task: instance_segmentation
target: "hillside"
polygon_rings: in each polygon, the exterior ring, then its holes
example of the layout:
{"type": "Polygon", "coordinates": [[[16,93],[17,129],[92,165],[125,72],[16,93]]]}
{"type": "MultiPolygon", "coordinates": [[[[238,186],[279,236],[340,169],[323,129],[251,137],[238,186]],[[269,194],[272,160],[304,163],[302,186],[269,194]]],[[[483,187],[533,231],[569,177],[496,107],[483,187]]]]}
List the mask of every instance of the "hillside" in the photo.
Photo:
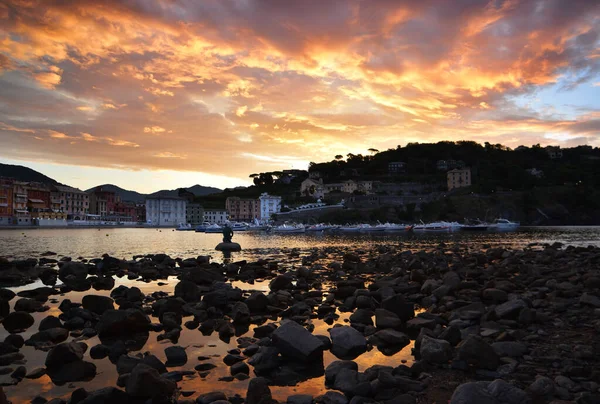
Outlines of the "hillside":
{"type": "MultiPolygon", "coordinates": [[[[114,192],[124,201],[139,203],[143,203],[148,196],[155,196],[159,194],[162,196],[169,196],[178,197],[178,189],[172,190],[163,190],[148,194],[144,194],[129,190],[126,190],[113,184],[104,184],[99,186],[106,190],[114,192]]],[[[197,196],[204,196],[221,192],[220,188],[206,187],[199,185],[195,185],[185,189],[197,196]]],[[[96,186],[85,191],[86,192],[90,192],[97,188],[96,186]]]]}
{"type": "Polygon", "coordinates": [[[24,166],[4,164],[0,163],[0,177],[6,177],[15,179],[19,181],[32,182],[37,182],[55,185],[63,185],[55,180],[41,173],[24,166]]]}
{"type": "MultiPolygon", "coordinates": [[[[143,203],[147,195],[139,193],[135,191],[126,190],[115,185],[111,184],[105,184],[103,185],[98,185],[107,191],[114,192],[122,199],[120,200],[124,201],[138,203],[143,203]]],[[[93,191],[96,187],[92,187],[84,192],[89,192],[93,191]]]]}
{"type": "MultiPolygon", "coordinates": [[[[193,185],[195,186],[184,188],[184,189],[192,193],[196,196],[204,196],[222,192],[222,190],[217,188],[211,187],[207,187],[199,185],[193,185]]],[[[177,197],[179,189],[172,190],[162,190],[152,193],[146,196],[155,196],[160,194],[162,196],[168,196],[177,197]]]]}

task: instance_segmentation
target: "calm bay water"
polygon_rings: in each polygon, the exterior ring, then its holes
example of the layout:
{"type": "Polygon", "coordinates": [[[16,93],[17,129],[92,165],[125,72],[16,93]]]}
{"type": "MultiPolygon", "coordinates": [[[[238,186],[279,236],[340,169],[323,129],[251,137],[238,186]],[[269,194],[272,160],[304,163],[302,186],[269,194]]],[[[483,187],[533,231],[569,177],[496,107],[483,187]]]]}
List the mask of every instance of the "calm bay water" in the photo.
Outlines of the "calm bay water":
{"type": "MultiPolygon", "coordinates": [[[[192,257],[200,255],[211,255],[215,261],[222,261],[223,255],[213,249],[221,240],[222,234],[209,234],[167,229],[122,229],[48,229],[4,230],[0,231],[0,256],[11,258],[23,258],[36,257],[47,251],[54,251],[60,256],[82,257],[87,259],[100,257],[106,253],[119,258],[130,259],[135,255],[165,253],[173,257],[192,257]]],[[[376,245],[397,245],[402,242],[404,248],[417,249],[426,249],[436,245],[440,242],[466,244],[478,248],[485,244],[515,248],[522,248],[531,243],[546,243],[561,242],[567,245],[583,246],[592,245],[600,246],[600,226],[587,227],[535,227],[523,228],[513,232],[491,232],[473,233],[465,232],[425,234],[392,233],[376,234],[346,234],[312,233],[282,235],[261,233],[237,232],[232,240],[241,243],[243,252],[233,254],[232,259],[251,259],[266,254],[273,254],[282,249],[294,249],[307,250],[326,247],[370,247],[376,245]]]]}
{"type": "MultiPolygon", "coordinates": [[[[290,258],[289,249],[298,249],[301,255],[317,248],[331,247],[366,248],[378,245],[394,245],[404,249],[428,249],[441,243],[468,245],[475,249],[486,245],[522,248],[532,243],[546,243],[561,242],[567,245],[584,246],[593,245],[600,246],[600,227],[522,228],[511,233],[492,233],[410,234],[401,233],[356,235],[326,234],[274,235],[256,233],[236,233],[234,239],[245,249],[241,252],[233,254],[232,259],[275,258],[288,265],[300,265],[301,257],[290,258]]],[[[222,261],[224,256],[213,249],[221,241],[221,235],[150,229],[37,229],[33,230],[0,230],[0,256],[15,258],[39,257],[45,251],[54,251],[60,256],[95,258],[105,253],[121,258],[130,259],[135,255],[163,252],[172,256],[184,258],[210,254],[215,261],[222,261]]],[[[168,370],[193,370],[198,355],[211,356],[211,362],[219,366],[203,379],[195,373],[177,384],[181,389],[197,391],[192,398],[203,393],[219,390],[229,395],[245,393],[249,381],[224,381],[218,379],[229,375],[229,368],[223,365],[222,359],[228,350],[236,347],[236,337],[229,342],[221,341],[216,333],[206,337],[198,331],[184,329],[177,344],[186,348],[188,361],[186,365],[168,370]]],[[[97,365],[97,375],[92,381],[56,386],[47,375],[35,380],[25,379],[16,386],[4,387],[6,393],[15,403],[28,402],[38,394],[46,398],[61,397],[67,400],[75,388],[84,387],[89,391],[115,385],[118,376],[114,365],[108,359],[92,360],[87,351],[84,359],[97,365]]],[[[410,366],[414,359],[411,353],[413,342],[398,352],[387,356],[375,348],[358,357],[356,361],[361,372],[374,364],[396,366],[404,361],[410,366]]],[[[33,313],[36,323],[21,335],[27,339],[38,330],[39,321],[49,315],[59,316],[58,304],[66,298],[79,303],[85,294],[110,295],[109,291],[84,291],[55,296],[56,301],[48,301],[49,310],[42,313],[33,313]]],[[[284,400],[291,394],[310,394],[315,396],[326,392],[323,376],[301,382],[298,386],[273,388],[274,398],[284,400]]],[[[142,282],[138,280],[116,279],[116,285],[138,286],[145,295],[160,289],[171,294],[178,280],[173,277],[166,280],[166,285],[158,286],[156,282],[142,282]]],[[[164,348],[173,345],[169,340],[157,341],[157,333],[151,333],[141,352],[149,351],[165,362],[164,348]]],[[[37,351],[30,347],[24,347],[20,350],[25,356],[27,371],[44,366],[46,352],[37,351]]],[[[233,286],[246,291],[259,290],[268,293],[268,281],[251,284],[233,281],[233,286]]],[[[314,333],[327,335],[330,327],[321,320],[313,319],[314,333]]],[[[32,284],[12,289],[16,292],[44,286],[38,281],[32,284]]],[[[324,359],[325,367],[336,358],[327,350],[324,359]]],[[[341,317],[335,322],[345,324],[350,313],[338,313],[341,317]]],[[[99,339],[95,337],[85,340],[90,348],[99,343],[99,339]]],[[[9,334],[0,326],[0,341],[9,334]]],[[[9,381],[9,375],[1,375],[0,384],[9,381]]],[[[254,324],[245,335],[252,336],[254,324]]]]}

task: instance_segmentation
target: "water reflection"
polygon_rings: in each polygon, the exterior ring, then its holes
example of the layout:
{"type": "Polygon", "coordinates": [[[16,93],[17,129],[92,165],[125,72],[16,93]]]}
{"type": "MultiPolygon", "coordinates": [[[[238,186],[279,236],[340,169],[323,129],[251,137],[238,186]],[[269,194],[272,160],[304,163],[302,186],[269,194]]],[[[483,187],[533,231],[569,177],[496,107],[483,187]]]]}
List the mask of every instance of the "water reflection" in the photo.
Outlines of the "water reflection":
{"type": "Polygon", "coordinates": [[[468,244],[476,248],[484,244],[507,247],[520,248],[534,242],[543,243],[561,242],[567,244],[579,246],[595,245],[600,247],[600,227],[535,227],[521,229],[515,232],[488,232],[476,233],[460,232],[441,234],[392,233],[374,234],[291,234],[287,235],[239,232],[234,236],[244,250],[229,257],[215,251],[215,247],[221,240],[221,235],[190,232],[166,231],[159,232],[154,229],[104,229],[100,232],[93,229],[50,229],[0,230],[0,255],[12,258],[23,258],[36,257],[47,251],[55,251],[61,256],[81,257],[89,259],[99,257],[106,252],[118,258],[130,259],[136,255],[154,254],[161,252],[177,257],[191,257],[201,255],[211,255],[214,261],[222,262],[226,259],[239,260],[275,255],[291,249],[308,250],[328,247],[367,248],[379,245],[400,245],[404,248],[416,249],[431,248],[440,242],[468,244]]]}

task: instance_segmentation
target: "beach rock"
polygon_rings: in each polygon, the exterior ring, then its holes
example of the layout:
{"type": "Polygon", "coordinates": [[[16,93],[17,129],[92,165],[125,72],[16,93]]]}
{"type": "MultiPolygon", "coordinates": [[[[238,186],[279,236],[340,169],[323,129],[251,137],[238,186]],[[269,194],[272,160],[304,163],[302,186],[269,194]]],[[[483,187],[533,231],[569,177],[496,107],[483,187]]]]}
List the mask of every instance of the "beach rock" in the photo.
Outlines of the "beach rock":
{"type": "Polygon", "coordinates": [[[297,394],[293,395],[291,395],[287,397],[287,404],[312,404],[313,398],[311,395],[297,394]]]}
{"type": "MultiPolygon", "coordinates": [[[[77,404],[100,404],[104,403],[117,404],[126,404],[131,401],[127,393],[122,390],[118,389],[114,387],[107,387],[101,389],[90,392],[85,392],[85,394],[80,393],[80,397],[84,397],[82,400],[77,402],[77,404]]],[[[72,398],[71,404],[75,404],[72,398]]],[[[75,394],[75,391],[72,393],[75,394]]]]}
{"type": "Polygon", "coordinates": [[[226,395],[222,392],[216,391],[215,392],[211,392],[200,395],[196,400],[196,404],[210,404],[219,401],[226,401],[227,399],[226,395]]]}
{"type": "Polygon", "coordinates": [[[333,391],[329,391],[324,394],[319,396],[314,399],[315,404],[348,404],[348,399],[342,394],[338,392],[333,391]]]}
{"type": "Polygon", "coordinates": [[[452,359],[452,347],[449,342],[445,340],[432,338],[426,335],[425,334],[422,338],[419,352],[422,359],[426,362],[444,364],[452,359]]]}
{"type": "Polygon", "coordinates": [[[99,315],[102,315],[105,311],[114,309],[113,299],[109,297],[97,295],[85,295],[82,299],[82,304],[83,308],[99,315]]]}
{"type": "Polygon", "coordinates": [[[596,296],[587,293],[583,293],[579,299],[579,303],[583,305],[588,305],[596,308],[600,308],[600,298],[596,296]]]}
{"type": "Polygon", "coordinates": [[[500,305],[495,307],[495,313],[498,318],[505,318],[514,317],[518,316],[518,314],[522,309],[527,308],[527,304],[521,299],[514,299],[516,300],[511,300],[504,303],[500,305]]]}
{"type": "Polygon", "coordinates": [[[234,324],[248,324],[250,321],[250,314],[251,316],[250,310],[247,304],[243,302],[237,302],[232,306],[231,316],[230,316],[234,324]]]}
{"type": "Polygon", "coordinates": [[[19,311],[23,312],[34,313],[32,312],[42,311],[44,306],[42,302],[33,299],[27,298],[21,298],[16,301],[14,308],[15,311],[19,312],[19,311]]]}
{"type": "Polygon", "coordinates": [[[292,278],[290,275],[284,274],[286,275],[280,275],[276,277],[270,282],[269,287],[271,291],[276,291],[280,290],[289,289],[292,287],[292,278]]]}
{"type": "Polygon", "coordinates": [[[51,328],[34,334],[27,340],[25,344],[29,346],[42,347],[46,345],[53,344],[61,343],[67,339],[69,335],[69,330],[62,328],[59,327],[55,328],[51,328]]]}
{"type": "Polygon", "coordinates": [[[174,295],[181,298],[187,302],[197,302],[201,300],[202,294],[199,287],[196,283],[189,280],[182,280],[175,286],[174,295]]]}
{"type": "Polygon", "coordinates": [[[92,363],[80,360],[76,360],[68,363],[65,363],[57,367],[47,368],[47,373],[54,384],[63,385],[67,383],[90,380],[96,376],[96,366],[92,363]]]}
{"type": "Polygon", "coordinates": [[[338,373],[343,369],[348,369],[358,371],[358,366],[356,362],[348,360],[337,360],[329,364],[325,370],[325,383],[328,385],[333,385],[338,373]]]}
{"type": "Polygon", "coordinates": [[[108,356],[111,349],[107,346],[102,344],[99,344],[94,346],[90,349],[90,357],[93,359],[102,359],[108,356]]]}
{"type": "Polygon", "coordinates": [[[245,404],[271,404],[273,400],[272,399],[270,388],[269,388],[267,379],[259,377],[250,380],[247,391],[246,397],[245,404]]]}
{"type": "Polygon", "coordinates": [[[508,296],[507,292],[504,291],[499,289],[492,288],[488,288],[488,289],[483,290],[482,295],[483,299],[487,301],[491,301],[495,303],[503,303],[507,301],[508,300],[508,296]]]}
{"type": "Polygon", "coordinates": [[[46,369],[41,367],[39,367],[32,370],[25,375],[25,378],[30,379],[37,379],[45,375],[46,373],[46,369]]]}
{"type": "Polygon", "coordinates": [[[415,316],[414,307],[413,303],[406,302],[403,296],[398,294],[383,300],[381,306],[384,309],[396,314],[401,321],[405,322],[409,320],[415,316]]]}
{"type": "Polygon", "coordinates": [[[189,270],[189,278],[197,284],[206,285],[210,285],[214,282],[222,282],[226,280],[221,270],[217,268],[205,268],[201,267],[199,268],[193,268],[189,270]]]}
{"type": "Polygon", "coordinates": [[[118,336],[132,334],[138,332],[147,331],[150,324],[148,316],[138,309],[130,309],[126,310],[108,310],[104,312],[96,325],[96,329],[100,337],[107,336],[118,336]]]}
{"type": "Polygon", "coordinates": [[[498,356],[503,357],[521,357],[527,353],[528,349],[526,345],[520,342],[510,341],[505,341],[501,342],[496,342],[491,345],[494,350],[498,356]]]}
{"type": "Polygon", "coordinates": [[[32,326],[34,323],[34,319],[32,315],[26,312],[20,311],[15,311],[6,316],[2,322],[3,325],[6,330],[11,333],[18,332],[25,330],[32,326]]]}
{"type": "Polygon", "coordinates": [[[221,242],[215,248],[215,250],[219,251],[223,251],[238,252],[242,250],[240,244],[232,242],[231,243],[227,243],[221,242]]]}
{"type": "Polygon", "coordinates": [[[249,374],[250,370],[248,365],[246,363],[242,362],[237,362],[231,366],[230,371],[231,375],[242,374],[249,374]]]}
{"type": "Polygon", "coordinates": [[[177,386],[176,382],[164,378],[160,376],[157,370],[145,364],[140,363],[132,371],[127,381],[125,390],[127,394],[133,397],[153,398],[158,396],[165,397],[170,397],[174,392],[177,386]]]}
{"type": "Polygon", "coordinates": [[[52,348],[48,353],[45,362],[45,366],[48,368],[55,368],[71,362],[82,360],[87,347],[85,343],[72,342],[66,343],[62,343],[52,348]]]}
{"type": "Polygon", "coordinates": [[[454,392],[449,404],[530,404],[531,400],[527,394],[522,390],[500,379],[490,382],[483,381],[466,383],[459,386],[454,392]]]}
{"type": "Polygon", "coordinates": [[[183,366],[187,361],[187,356],[186,352],[184,348],[180,346],[170,346],[165,349],[165,354],[167,359],[166,366],[169,367],[183,366]]]}
{"type": "Polygon", "coordinates": [[[247,305],[251,312],[255,313],[259,312],[264,312],[269,304],[268,298],[261,292],[256,291],[251,293],[251,294],[245,301],[246,305],[247,305]]]}
{"type": "Polygon", "coordinates": [[[131,373],[134,368],[143,361],[140,357],[123,354],[119,358],[116,364],[117,373],[120,375],[131,373]]]}
{"type": "Polygon", "coordinates": [[[160,361],[155,355],[147,354],[142,358],[142,363],[143,363],[155,369],[161,374],[166,373],[167,371],[165,364],[160,361]]]}
{"type": "Polygon", "coordinates": [[[337,357],[341,359],[353,359],[366,351],[367,346],[365,337],[355,329],[349,326],[341,326],[330,329],[330,333],[332,344],[331,352],[337,357]]]}
{"type": "Polygon", "coordinates": [[[272,333],[271,337],[275,345],[284,357],[288,357],[303,361],[322,361],[323,349],[322,342],[302,326],[293,321],[286,321],[272,333]]]}
{"type": "Polygon", "coordinates": [[[79,280],[85,280],[88,275],[88,269],[85,264],[76,262],[69,261],[67,262],[63,262],[60,266],[58,273],[59,279],[65,283],[68,276],[72,276],[79,280]]]}
{"type": "Polygon", "coordinates": [[[43,319],[40,322],[38,329],[39,331],[43,331],[52,328],[58,328],[63,327],[63,325],[60,320],[56,317],[52,316],[48,316],[43,319]]]}
{"type": "Polygon", "coordinates": [[[541,399],[549,400],[554,396],[555,388],[553,381],[550,378],[542,376],[538,376],[533,383],[532,382],[528,389],[527,389],[532,396],[541,399]]]}
{"type": "Polygon", "coordinates": [[[374,313],[371,310],[367,309],[357,309],[355,312],[350,315],[349,319],[351,324],[373,325],[372,317],[374,313]]]}
{"type": "Polygon", "coordinates": [[[402,326],[402,322],[396,314],[390,311],[383,309],[375,309],[375,324],[377,328],[385,329],[386,328],[398,329],[402,326]]]}
{"type": "Polygon", "coordinates": [[[457,346],[458,354],[458,359],[463,360],[470,364],[483,369],[496,370],[500,363],[500,359],[494,348],[479,337],[474,335],[470,335],[457,346]]]}
{"type": "Polygon", "coordinates": [[[410,343],[410,338],[405,334],[396,330],[389,329],[385,329],[377,332],[370,337],[370,341],[375,345],[379,346],[392,347],[396,347],[400,348],[405,346],[410,343]]]}
{"type": "Polygon", "coordinates": [[[266,373],[278,368],[280,364],[280,360],[279,351],[277,348],[268,346],[261,346],[257,353],[256,352],[248,362],[248,363],[254,367],[254,371],[258,374],[266,373]]]}

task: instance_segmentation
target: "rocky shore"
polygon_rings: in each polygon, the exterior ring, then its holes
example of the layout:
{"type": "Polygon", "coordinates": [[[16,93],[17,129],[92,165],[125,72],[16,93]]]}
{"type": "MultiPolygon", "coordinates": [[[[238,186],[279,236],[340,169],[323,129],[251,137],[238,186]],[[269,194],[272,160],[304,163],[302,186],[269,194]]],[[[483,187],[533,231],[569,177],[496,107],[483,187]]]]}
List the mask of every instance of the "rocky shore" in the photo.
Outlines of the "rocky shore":
{"type": "Polygon", "coordinates": [[[0,401],[26,402],[18,390],[27,381],[47,379],[51,386],[72,386],[70,393],[56,398],[40,391],[31,403],[131,403],[268,404],[278,401],[292,404],[433,403],[469,404],[600,403],[600,249],[553,245],[533,246],[520,250],[440,245],[431,250],[412,252],[400,246],[366,249],[328,248],[305,251],[283,250],[276,258],[221,264],[211,263],[208,256],[177,260],[162,253],[123,260],[108,256],[92,260],[74,260],[48,252],[43,257],[14,261],[0,258],[0,315],[5,337],[0,344],[0,382],[6,395],[0,401]],[[231,346],[223,357],[190,355],[191,347],[177,344],[186,336],[216,336],[231,346]],[[197,382],[193,390],[180,387],[187,380],[203,379],[221,367],[228,370],[220,382],[243,382],[243,391],[228,392],[207,389],[197,382]],[[105,388],[88,390],[85,384],[98,376],[98,362],[108,359],[113,367],[105,388]],[[309,380],[322,380],[322,395],[303,394],[302,387],[309,380]],[[366,365],[360,359],[374,350],[392,360],[366,365]],[[297,386],[297,394],[275,399],[281,386],[297,386]],[[42,367],[29,366],[31,351],[45,356],[42,367]],[[45,286],[14,291],[10,289],[39,279],[45,286]],[[253,283],[268,281],[268,292],[252,291],[253,283]],[[133,284],[136,280],[156,287],[148,294],[133,284]],[[406,350],[411,361],[393,359],[406,350]],[[69,298],[75,292],[86,292],[80,300],[69,298]],[[162,342],[167,348],[156,348],[152,341],[162,342]]]}

